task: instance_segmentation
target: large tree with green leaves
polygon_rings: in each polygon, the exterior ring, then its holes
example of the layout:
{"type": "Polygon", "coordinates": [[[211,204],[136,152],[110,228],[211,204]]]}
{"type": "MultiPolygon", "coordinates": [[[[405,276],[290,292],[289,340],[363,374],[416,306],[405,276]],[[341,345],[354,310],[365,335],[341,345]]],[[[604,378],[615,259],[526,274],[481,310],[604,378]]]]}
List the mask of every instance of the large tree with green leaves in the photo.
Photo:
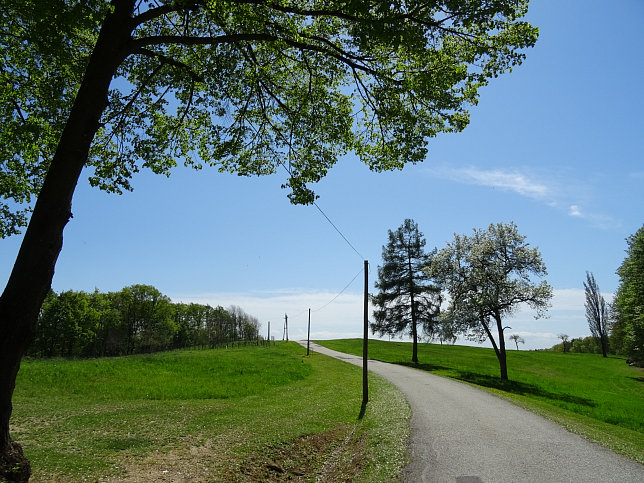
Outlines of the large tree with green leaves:
{"type": "Polygon", "coordinates": [[[627,256],[617,271],[620,281],[613,304],[614,320],[611,330],[611,340],[615,342],[615,349],[619,352],[628,356],[640,366],[644,366],[644,224],[637,232],[627,238],[627,256]]]}
{"type": "Polygon", "coordinates": [[[513,222],[509,224],[490,224],[486,230],[475,229],[471,236],[459,235],[435,256],[429,271],[443,286],[449,296],[449,305],[442,315],[442,322],[453,327],[454,332],[463,333],[469,338],[481,341],[489,339],[499,360],[501,380],[508,380],[503,320],[525,304],[536,311],[536,317],[543,316],[552,296],[552,289],[546,281],[536,282],[531,278],[545,276],[547,272],[538,249],[530,247],[513,222]],[[494,324],[497,334],[496,340],[492,330],[494,324]]]}
{"type": "Polygon", "coordinates": [[[430,276],[424,270],[430,263],[435,250],[429,253],[425,251],[426,240],[413,220],[407,218],[395,232],[388,231],[389,240],[382,250],[383,265],[378,267],[378,279],[374,285],[379,291],[372,299],[374,307],[374,321],[371,325],[372,332],[382,335],[397,335],[403,333],[412,337],[412,362],[418,363],[417,349],[419,325],[421,325],[424,333],[432,338],[436,334],[437,324],[441,301],[440,288],[433,284],[430,276]]]}
{"type": "Polygon", "coordinates": [[[468,106],[477,103],[479,87],[523,61],[523,49],[534,45],[538,30],[521,20],[527,9],[528,0],[459,1],[237,0],[2,0],[0,8],[0,230],[4,237],[28,224],[16,262],[0,300],[0,452],[20,451],[8,435],[12,393],[22,354],[34,336],[38,310],[49,289],[63,238],[63,229],[72,216],[72,195],[83,169],[92,184],[113,193],[131,189],[130,178],[143,167],[167,175],[178,162],[198,169],[205,165],[244,175],[264,175],[284,166],[289,199],[296,203],[311,203],[315,197],[310,185],[324,176],[342,154],[354,151],[373,171],[392,169],[425,159],[427,141],[441,132],[460,132],[468,122],[468,106]]]}

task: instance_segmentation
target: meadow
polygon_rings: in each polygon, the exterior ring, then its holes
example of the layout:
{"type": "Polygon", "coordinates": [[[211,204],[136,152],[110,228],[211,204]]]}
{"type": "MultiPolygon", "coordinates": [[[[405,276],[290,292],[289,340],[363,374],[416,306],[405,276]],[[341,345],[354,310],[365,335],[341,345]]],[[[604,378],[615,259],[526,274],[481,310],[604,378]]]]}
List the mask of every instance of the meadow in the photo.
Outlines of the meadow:
{"type": "MultiPolygon", "coordinates": [[[[507,351],[509,382],[500,381],[498,360],[493,350],[485,348],[421,343],[418,347],[419,364],[411,364],[412,343],[369,340],[369,358],[406,365],[477,386],[555,421],[567,428],[644,464],[644,369],[627,366],[624,358],[613,356],[606,358],[596,354],[562,353],[539,351],[507,351]]],[[[362,339],[320,341],[318,343],[332,349],[358,355],[362,355],[362,339]]]]}
{"type": "Polygon", "coordinates": [[[314,353],[306,357],[306,350],[295,343],[278,343],[274,345],[197,351],[185,350],[148,355],[88,360],[23,360],[14,396],[11,437],[21,443],[33,467],[33,482],[124,481],[243,481],[314,480],[394,481],[407,459],[406,442],[410,409],[401,394],[392,385],[374,375],[370,375],[370,402],[363,409],[360,368],[314,353]]]}

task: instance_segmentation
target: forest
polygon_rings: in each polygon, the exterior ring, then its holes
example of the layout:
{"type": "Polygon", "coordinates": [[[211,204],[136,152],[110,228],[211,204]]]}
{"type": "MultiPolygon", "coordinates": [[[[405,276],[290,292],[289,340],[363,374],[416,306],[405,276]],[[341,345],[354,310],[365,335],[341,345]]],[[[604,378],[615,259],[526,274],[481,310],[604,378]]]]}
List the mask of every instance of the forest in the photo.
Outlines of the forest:
{"type": "Polygon", "coordinates": [[[226,309],[220,306],[214,308],[209,305],[176,303],[153,286],[136,284],[115,292],[102,293],[97,289],[92,293],[80,291],[49,292],[40,311],[36,338],[27,355],[38,357],[76,357],[80,358],[114,356],[153,352],[188,347],[212,347],[244,341],[259,341],[260,322],[235,305],[226,309]]]}

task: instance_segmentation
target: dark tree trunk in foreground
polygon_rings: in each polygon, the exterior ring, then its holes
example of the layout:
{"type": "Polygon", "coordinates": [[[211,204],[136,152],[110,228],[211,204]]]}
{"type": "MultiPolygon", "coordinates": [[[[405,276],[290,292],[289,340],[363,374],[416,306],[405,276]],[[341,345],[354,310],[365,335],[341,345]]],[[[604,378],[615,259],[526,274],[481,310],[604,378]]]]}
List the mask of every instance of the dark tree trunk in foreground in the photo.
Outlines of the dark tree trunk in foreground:
{"type": "Polygon", "coordinates": [[[106,106],[108,90],[113,74],[126,55],[131,27],[130,19],[134,1],[130,0],[117,4],[115,11],[106,17],[87,69],[38,198],[28,227],[6,288],[0,298],[0,376],[0,481],[27,481],[30,472],[28,462],[23,458],[21,448],[10,439],[9,422],[12,411],[12,398],[21,359],[34,337],[39,310],[51,286],[56,262],[62,248],[64,227],[72,216],[71,209],[72,197],[81,172],[87,160],[90,145],[98,128],[101,115],[106,106]]]}

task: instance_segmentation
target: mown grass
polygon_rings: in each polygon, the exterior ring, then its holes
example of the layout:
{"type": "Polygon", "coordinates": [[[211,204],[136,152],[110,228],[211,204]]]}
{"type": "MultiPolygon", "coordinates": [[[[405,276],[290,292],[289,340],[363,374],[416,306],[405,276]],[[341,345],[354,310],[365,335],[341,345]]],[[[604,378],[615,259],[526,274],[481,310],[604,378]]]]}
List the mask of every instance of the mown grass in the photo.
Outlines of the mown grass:
{"type": "MultiPolygon", "coordinates": [[[[628,366],[623,358],[617,357],[602,358],[601,355],[511,350],[507,352],[509,382],[500,381],[498,360],[493,350],[484,348],[431,344],[419,344],[418,351],[419,365],[410,363],[412,350],[411,343],[369,340],[369,358],[411,366],[440,375],[476,385],[556,421],[572,431],[594,440],[639,462],[644,464],[644,370],[628,366]]],[[[362,339],[318,341],[318,343],[335,350],[362,355],[362,339]]]]}
{"type": "Polygon", "coordinates": [[[409,408],[399,392],[390,384],[374,376],[370,380],[370,401],[361,419],[361,372],[359,368],[314,353],[307,358],[306,350],[294,343],[280,343],[270,347],[252,347],[203,351],[181,351],[143,356],[81,361],[29,360],[23,362],[15,390],[12,437],[22,444],[33,468],[33,481],[147,481],[191,479],[195,481],[255,481],[261,473],[263,480],[279,479],[289,475],[302,481],[314,481],[321,473],[342,475],[341,461],[352,467],[351,479],[362,481],[393,481],[406,461],[405,439],[408,429],[409,408]],[[298,450],[299,442],[311,435],[323,435],[307,446],[308,451],[298,450]],[[282,459],[282,454],[299,454],[298,458],[282,459]]]}

